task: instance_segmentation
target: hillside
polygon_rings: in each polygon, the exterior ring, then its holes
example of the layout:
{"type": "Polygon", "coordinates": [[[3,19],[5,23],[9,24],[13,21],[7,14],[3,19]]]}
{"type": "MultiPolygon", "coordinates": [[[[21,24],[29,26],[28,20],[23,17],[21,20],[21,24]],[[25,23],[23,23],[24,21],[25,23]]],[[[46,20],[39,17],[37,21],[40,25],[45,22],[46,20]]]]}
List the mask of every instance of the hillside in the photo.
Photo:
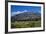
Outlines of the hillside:
{"type": "Polygon", "coordinates": [[[41,18],[41,14],[39,13],[28,12],[24,12],[24,13],[17,14],[13,16],[11,16],[11,21],[17,21],[15,20],[20,21],[31,20],[29,21],[36,20],[40,20],[41,18]]]}

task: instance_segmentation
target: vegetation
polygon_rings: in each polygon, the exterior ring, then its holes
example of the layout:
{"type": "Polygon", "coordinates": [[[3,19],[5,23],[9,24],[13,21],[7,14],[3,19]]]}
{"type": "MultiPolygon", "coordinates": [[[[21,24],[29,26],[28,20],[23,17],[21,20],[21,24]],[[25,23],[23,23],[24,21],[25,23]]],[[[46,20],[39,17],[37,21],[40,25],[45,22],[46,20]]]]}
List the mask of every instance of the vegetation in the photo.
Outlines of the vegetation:
{"type": "Polygon", "coordinates": [[[24,13],[19,14],[12,16],[11,15],[11,20],[12,24],[11,22],[11,28],[25,28],[36,27],[40,27],[41,25],[41,14],[40,13],[36,13],[26,12],[24,13]]]}
{"type": "Polygon", "coordinates": [[[11,28],[25,28],[36,27],[40,27],[41,25],[41,21],[40,20],[38,21],[16,21],[11,23],[11,28]]]}

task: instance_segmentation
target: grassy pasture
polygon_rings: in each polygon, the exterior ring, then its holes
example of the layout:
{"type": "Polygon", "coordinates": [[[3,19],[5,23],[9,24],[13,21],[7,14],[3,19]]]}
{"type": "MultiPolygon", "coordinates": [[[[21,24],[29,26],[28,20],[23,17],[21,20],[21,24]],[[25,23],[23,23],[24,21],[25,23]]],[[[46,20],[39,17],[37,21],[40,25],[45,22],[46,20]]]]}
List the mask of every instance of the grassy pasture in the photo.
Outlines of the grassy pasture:
{"type": "Polygon", "coordinates": [[[41,21],[16,21],[11,23],[11,28],[27,28],[36,27],[40,27],[41,25],[41,21]]]}

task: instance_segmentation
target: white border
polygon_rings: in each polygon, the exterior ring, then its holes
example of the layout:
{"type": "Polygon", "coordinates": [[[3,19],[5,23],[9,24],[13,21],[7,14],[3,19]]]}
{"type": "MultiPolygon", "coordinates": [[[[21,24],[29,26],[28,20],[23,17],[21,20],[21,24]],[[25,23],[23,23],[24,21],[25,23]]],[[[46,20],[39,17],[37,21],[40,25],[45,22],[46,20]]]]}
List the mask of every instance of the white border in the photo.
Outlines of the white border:
{"type": "Polygon", "coordinates": [[[29,31],[36,30],[43,30],[43,5],[41,4],[33,4],[21,3],[16,3],[8,2],[8,32],[19,31],[26,31],[31,30],[29,31]],[[15,29],[11,29],[11,18],[10,20],[11,16],[11,5],[16,5],[27,6],[41,6],[41,27],[33,28],[23,28],[17,29],[19,28],[15,29]]]}

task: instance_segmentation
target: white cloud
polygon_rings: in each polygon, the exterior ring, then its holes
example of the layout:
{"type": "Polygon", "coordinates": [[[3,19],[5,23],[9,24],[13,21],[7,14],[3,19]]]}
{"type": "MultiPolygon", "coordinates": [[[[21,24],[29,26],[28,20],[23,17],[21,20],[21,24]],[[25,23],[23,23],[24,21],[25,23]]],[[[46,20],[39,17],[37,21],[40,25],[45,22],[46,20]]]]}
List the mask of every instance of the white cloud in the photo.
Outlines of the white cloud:
{"type": "Polygon", "coordinates": [[[22,13],[27,12],[27,10],[22,11],[12,12],[12,16],[14,16],[14,15],[22,13]]]}

